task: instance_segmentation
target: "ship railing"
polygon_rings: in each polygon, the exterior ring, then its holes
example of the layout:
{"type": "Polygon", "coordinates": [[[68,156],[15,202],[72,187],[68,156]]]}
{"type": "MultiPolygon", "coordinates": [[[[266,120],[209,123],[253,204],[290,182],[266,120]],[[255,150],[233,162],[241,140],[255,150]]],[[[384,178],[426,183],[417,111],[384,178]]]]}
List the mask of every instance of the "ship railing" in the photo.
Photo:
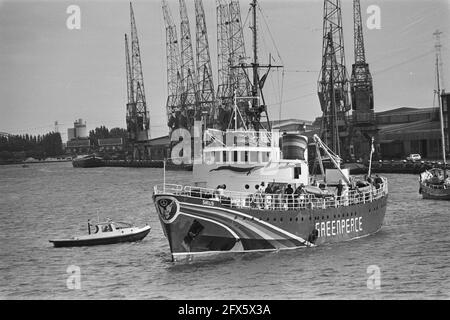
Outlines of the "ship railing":
{"type": "Polygon", "coordinates": [[[429,188],[432,189],[441,189],[447,190],[445,189],[450,189],[450,184],[446,183],[438,184],[434,184],[426,182],[424,182],[424,185],[429,188]]]}
{"type": "Polygon", "coordinates": [[[368,189],[363,191],[358,189],[346,191],[340,197],[333,193],[320,197],[310,193],[298,194],[276,194],[254,193],[238,192],[197,187],[193,186],[170,185],[162,186],[154,186],[155,194],[171,194],[211,201],[221,204],[226,207],[246,209],[273,210],[294,210],[317,209],[335,208],[355,205],[373,202],[387,195],[388,191],[387,181],[384,178],[383,183],[378,185],[378,188],[372,185],[368,189]]]}

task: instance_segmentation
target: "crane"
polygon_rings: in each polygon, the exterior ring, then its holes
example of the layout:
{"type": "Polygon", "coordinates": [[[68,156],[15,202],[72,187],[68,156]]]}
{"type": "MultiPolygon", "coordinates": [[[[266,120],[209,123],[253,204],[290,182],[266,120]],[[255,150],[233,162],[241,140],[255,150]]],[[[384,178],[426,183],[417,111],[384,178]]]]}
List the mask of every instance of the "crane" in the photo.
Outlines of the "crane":
{"type": "Polygon", "coordinates": [[[182,117],[186,117],[182,115],[181,102],[181,71],[180,54],[179,41],[177,33],[177,29],[172,17],[171,13],[166,0],[162,0],[162,7],[165,24],[166,34],[166,45],[167,67],[167,83],[168,95],[166,103],[166,108],[168,119],[168,125],[171,132],[179,127],[179,121],[182,117]]]}
{"type": "Polygon", "coordinates": [[[196,118],[200,119],[201,115],[198,105],[198,98],[196,80],[195,64],[192,44],[189,20],[185,0],[179,0],[180,7],[181,27],[180,25],[181,35],[181,98],[180,105],[187,118],[180,122],[180,126],[185,128],[191,132],[196,118]]]}
{"type": "Polygon", "coordinates": [[[216,118],[216,102],[210,54],[206,21],[204,9],[202,0],[195,0],[196,26],[196,55],[197,77],[198,103],[199,111],[196,116],[196,120],[201,120],[197,117],[202,116],[206,117],[205,122],[206,126],[209,127],[214,123],[214,118],[216,118]]]}
{"type": "Polygon", "coordinates": [[[125,40],[127,70],[127,86],[128,96],[126,121],[129,138],[132,148],[133,160],[139,160],[147,158],[149,154],[148,142],[149,138],[150,122],[149,113],[147,109],[143,76],[141,56],[136,24],[132,5],[130,1],[131,38],[131,60],[127,37],[125,40]]]}
{"type": "Polygon", "coordinates": [[[363,32],[363,27],[361,15],[361,9],[360,0],[353,0],[354,37],[354,64],[352,65],[351,86],[352,107],[353,111],[352,117],[351,140],[351,144],[355,158],[367,160],[368,155],[370,154],[372,143],[372,138],[376,139],[378,131],[374,111],[374,97],[372,76],[369,69],[369,65],[366,61],[366,57],[363,32]]]}
{"type": "Polygon", "coordinates": [[[340,156],[348,157],[350,153],[349,148],[348,112],[351,108],[349,96],[349,83],[345,63],[344,41],[343,34],[341,8],[340,0],[324,0],[323,25],[322,65],[318,85],[318,94],[321,107],[323,114],[322,118],[321,137],[324,142],[331,147],[333,152],[340,156]]]}

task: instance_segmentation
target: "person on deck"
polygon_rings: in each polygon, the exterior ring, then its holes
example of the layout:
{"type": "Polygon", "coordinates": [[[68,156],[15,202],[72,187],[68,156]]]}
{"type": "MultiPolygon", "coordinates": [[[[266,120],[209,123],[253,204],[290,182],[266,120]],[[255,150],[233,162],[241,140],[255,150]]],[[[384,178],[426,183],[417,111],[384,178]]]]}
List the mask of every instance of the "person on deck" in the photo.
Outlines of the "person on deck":
{"type": "Polygon", "coordinates": [[[302,182],[297,189],[296,189],[294,193],[294,197],[295,197],[297,202],[300,207],[303,205],[305,198],[305,196],[306,192],[304,188],[304,184],[302,182]]]}
{"type": "Polygon", "coordinates": [[[343,193],[344,187],[342,179],[340,179],[336,189],[337,193],[336,191],[337,200],[338,204],[340,205],[341,198],[343,193]]]}
{"type": "Polygon", "coordinates": [[[374,181],[376,189],[378,189],[382,186],[381,185],[383,182],[382,178],[380,178],[377,174],[376,177],[374,181]]]}
{"type": "Polygon", "coordinates": [[[273,191],[270,185],[269,183],[264,191],[265,195],[265,208],[268,209],[272,209],[271,206],[272,208],[273,195],[273,191]]]}
{"type": "Polygon", "coordinates": [[[293,207],[293,195],[294,191],[290,184],[288,184],[284,192],[287,200],[289,210],[290,209],[293,207]]]}
{"type": "Polygon", "coordinates": [[[263,202],[262,191],[260,187],[260,185],[255,185],[255,192],[252,201],[252,207],[259,208],[260,208],[263,206],[263,202]]]}

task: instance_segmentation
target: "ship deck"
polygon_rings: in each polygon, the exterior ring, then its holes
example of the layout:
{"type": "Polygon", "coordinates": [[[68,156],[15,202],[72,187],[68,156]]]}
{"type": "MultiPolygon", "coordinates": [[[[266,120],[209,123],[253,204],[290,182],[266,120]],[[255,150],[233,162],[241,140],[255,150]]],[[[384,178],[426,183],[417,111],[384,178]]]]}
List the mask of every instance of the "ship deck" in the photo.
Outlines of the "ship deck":
{"type": "Polygon", "coordinates": [[[212,205],[219,204],[226,207],[241,209],[267,210],[271,211],[290,210],[322,209],[343,207],[373,202],[387,196],[388,192],[388,186],[386,178],[382,178],[383,182],[377,188],[372,185],[363,189],[354,188],[339,196],[333,193],[321,197],[311,193],[297,194],[279,194],[253,193],[226,191],[219,193],[217,189],[203,188],[192,186],[185,186],[173,184],[158,185],[154,187],[154,195],[161,195],[161,194],[200,199],[204,201],[210,201],[212,205]]]}

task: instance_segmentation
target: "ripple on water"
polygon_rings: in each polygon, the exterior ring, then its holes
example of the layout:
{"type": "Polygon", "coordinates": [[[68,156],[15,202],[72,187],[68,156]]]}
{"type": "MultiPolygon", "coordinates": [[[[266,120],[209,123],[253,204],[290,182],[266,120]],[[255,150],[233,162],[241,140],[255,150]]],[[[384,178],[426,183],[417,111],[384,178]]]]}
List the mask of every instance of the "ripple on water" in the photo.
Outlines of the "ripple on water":
{"type": "MultiPolygon", "coordinates": [[[[423,201],[417,193],[417,177],[410,175],[388,175],[390,186],[390,196],[383,230],[373,236],[348,242],[314,248],[271,253],[238,254],[219,257],[213,261],[178,264],[173,263],[151,199],[153,184],[162,182],[161,169],[100,168],[86,169],[73,169],[70,163],[32,165],[26,170],[17,166],[0,166],[0,211],[3,231],[0,237],[2,248],[0,255],[0,297],[8,299],[112,299],[381,299],[449,299],[450,287],[449,258],[450,235],[449,202],[423,201]],[[140,225],[149,223],[153,231],[140,243],[80,248],[53,248],[47,241],[52,238],[85,233],[87,218],[96,219],[97,215],[101,218],[130,221],[140,225]],[[372,265],[379,266],[381,275],[381,289],[376,291],[367,289],[368,269],[372,265]],[[67,288],[68,266],[80,266],[81,290],[71,290],[67,288]]],[[[168,172],[168,179],[173,183],[190,183],[190,172],[168,172]]]]}

